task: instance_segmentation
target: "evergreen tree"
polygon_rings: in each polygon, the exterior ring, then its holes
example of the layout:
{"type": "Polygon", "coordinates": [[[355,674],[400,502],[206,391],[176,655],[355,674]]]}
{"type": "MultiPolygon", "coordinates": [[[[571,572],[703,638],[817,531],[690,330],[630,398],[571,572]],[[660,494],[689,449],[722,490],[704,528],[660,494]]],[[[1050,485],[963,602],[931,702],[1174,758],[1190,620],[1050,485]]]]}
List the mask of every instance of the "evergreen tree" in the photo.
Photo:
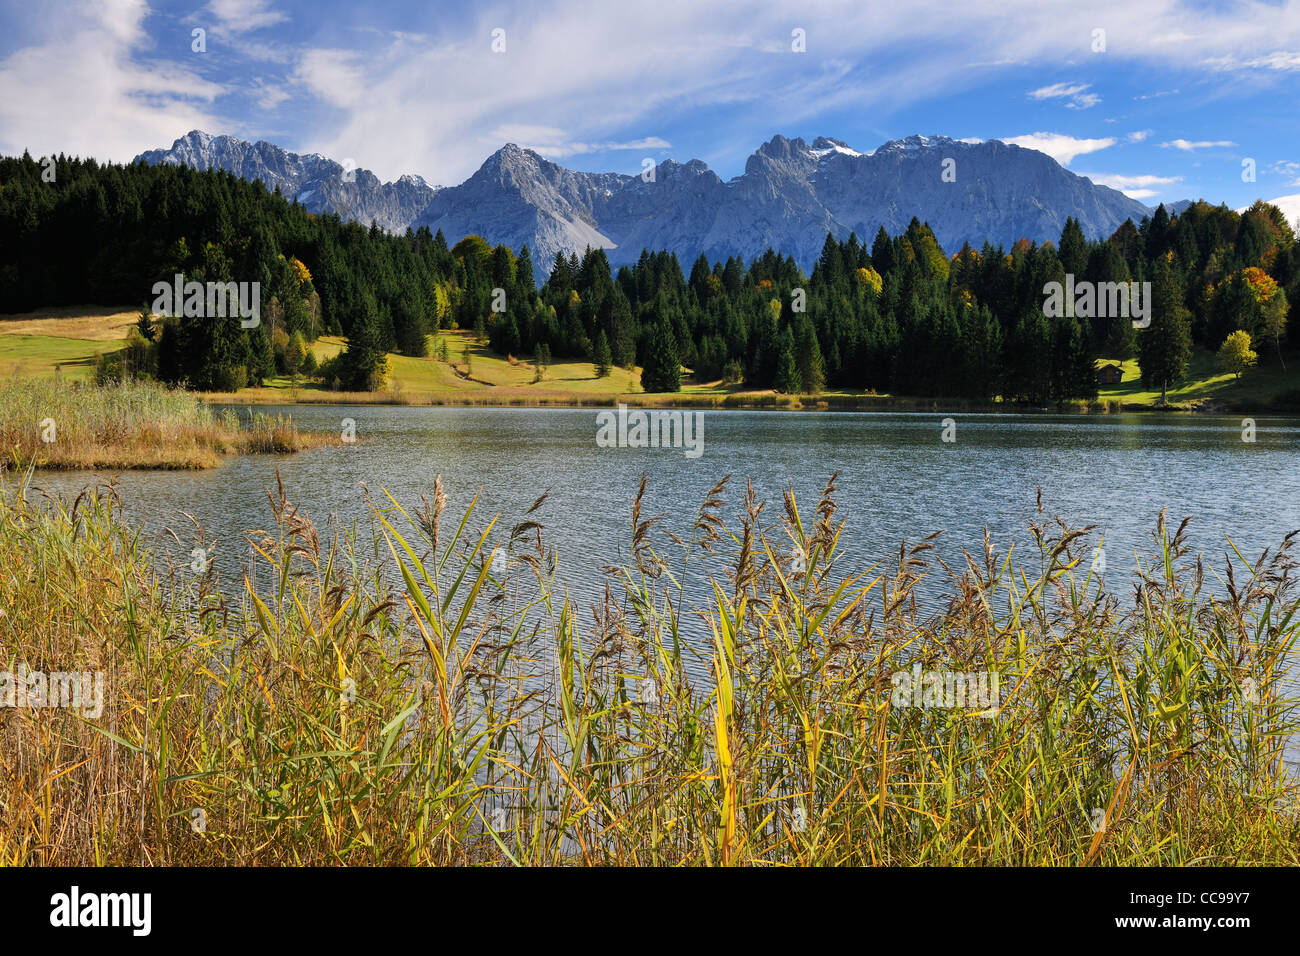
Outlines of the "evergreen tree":
{"type": "Polygon", "coordinates": [[[362,313],[352,320],[353,333],[349,337],[347,349],[342,353],[339,376],[345,388],[358,391],[371,390],[381,385],[386,368],[384,355],[380,342],[378,328],[378,310],[373,296],[366,294],[362,301],[362,313]]]}
{"type": "Polygon", "coordinates": [[[146,302],[142,307],[136,323],[136,328],[140,335],[147,341],[152,342],[155,337],[155,331],[152,322],[152,314],[149,306],[146,302]]]}
{"type": "Polygon", "coordinates": [[[1068,216],[1060,240],[1058,255],[1065,273],[1072,274],[1079,280],[1084,277],[1088,259],[1087,241],[1077,220],[1068,216]]]}
{"type": "Polygon", "coordinates": [[[800,389],[803,393],[815,394],[821,391],[825,384],[825,364],[816,333],[811,321],[805,318],[799,324],[798,340],[796,345],[798,370],[800,389]]]}
{"type": "Polygon", "coordinates": [[[605,333],[602,329],[597,337],[594,354],[594,363],[597,377],[602,378],[610,374],[612,366],[612,361],[609,343],[605,333]]]}
{"type": "Polygon", "coordinates": [[[1139,331],[1137,338],[1139,364],[1144,386],[1161,390],[1161,404],[1167,404],[1167,388],[1183,379],[1191,353],[1190,314],[1183,304],[1182,291],[1167,259],[1162,256],[1157,260],[1153,279],[1150,326],[1139,331]]]}
{"type": "Polygon", "coordinates": [[[803,384],[795,351],[794,339],[788,326],[778,335],[776,368],[773,386],[776,391],[785,394],[797,394],[803,391],[803,384]]]}
{"type": "Polygon", "coordinates": [[[680,390],[680,367],[679,354],[676,341],[666,320],[661,320],[653,327],[648,341],[641,379],[642,389],[646,392],[676,392],[680,390]]]}

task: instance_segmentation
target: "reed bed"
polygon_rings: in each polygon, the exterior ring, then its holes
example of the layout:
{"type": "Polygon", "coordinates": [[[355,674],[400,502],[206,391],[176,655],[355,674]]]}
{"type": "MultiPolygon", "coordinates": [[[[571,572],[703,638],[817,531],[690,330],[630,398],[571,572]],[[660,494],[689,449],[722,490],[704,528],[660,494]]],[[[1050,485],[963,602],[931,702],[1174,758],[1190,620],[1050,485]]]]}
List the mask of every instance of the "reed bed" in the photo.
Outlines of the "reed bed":
{"type": "Polygon", "coordinates": [[[1292,536],[1253,562],[1230,550],[1217,575],[1186,547],[1186,529],[1159,518],[1137,577],[1110,590],[1092,565],[1093,534],[1040,515],[1032,526],[1036,552],[1017,562],[990,543],[951,569],[934,556],[934,535],[902,546],[885,567],[844,568],[833,478],[816,502],[767,505],[724,478],[695,512],[645,515],[646,481],[630,493],[626,557],[611,567],[599,606],[580,608],[566,597],[544,537],[545,495],[514,521],[478,515],[476,500],[451,510],[438,480],[416,508],[374,491],[369,528],[320,527],[275,490],[265,528],[248,533],[254,557],[238,599],[223,595],[212,564],[199,573],[145,552],[110,489],[90,488],[73,501],[37,499],[10,478],[0,484],[0,667],[106,672],[104,708],[96,720],[69,709],[0,709],[0,863],[28,865],[938,865],[1297,864],[1296,786],[1282,758],[1297,721],[1287,673],[1297,630],[1292,536]],[[894,706],[897,674],[923,670],[997,673],[1001,688],[995,713],[959,707],[894,706]],[[949,596],[941,613],[922,613],[915,591],[926,576],[942,576],[949,596]]]}
{"type": "Polygon", "coordinates": [[[29,462],[46,469],[142,468],[189,469],[217,467],[226,455],[248,453],[291,453],[325,442],[324,438],[300,432],[285,416],[251,415],[243,426],[234,412],[218,414],[193,394],[147,382],[127,382],[97,386],[50,379],[0,380],[0,446],[10,468],[29,462]]]}

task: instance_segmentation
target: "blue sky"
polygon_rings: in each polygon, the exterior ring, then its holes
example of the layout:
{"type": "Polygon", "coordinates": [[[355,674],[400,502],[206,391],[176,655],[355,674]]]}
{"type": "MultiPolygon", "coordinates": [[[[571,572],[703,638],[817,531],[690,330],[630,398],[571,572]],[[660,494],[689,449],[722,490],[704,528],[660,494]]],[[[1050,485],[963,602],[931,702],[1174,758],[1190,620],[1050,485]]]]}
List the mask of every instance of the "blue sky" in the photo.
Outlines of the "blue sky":
{"type": "Polygon", "coordinates": [[[416,172],[434,184],[458,184],[507,140],[575,169],[636,173],[644,158],[701,159],[726,179],[743,171],[746,158],[770,136],[833,136],[863,151],[912,133],[1013,141],[1048,152],[1069,168],[1150,203],[1199,196],[1241,208],[1257,198],[1295,197],[1287,212],[1300,216],[1300,0],[1232,2],[996,0],[761,4],[668,0],[651,4],[540,2],[524,4],[264,0],[49,2],[1,1],[0,11],[0,152],[66,152],[124,161],[197,128],[351,160],[387,179],[416,172]],[[1255,182],[1243,181],[1243,160],[1254,160],[1255,182]],[[204,30],[205,52],[193,51],[195,29],[204,30]]]}

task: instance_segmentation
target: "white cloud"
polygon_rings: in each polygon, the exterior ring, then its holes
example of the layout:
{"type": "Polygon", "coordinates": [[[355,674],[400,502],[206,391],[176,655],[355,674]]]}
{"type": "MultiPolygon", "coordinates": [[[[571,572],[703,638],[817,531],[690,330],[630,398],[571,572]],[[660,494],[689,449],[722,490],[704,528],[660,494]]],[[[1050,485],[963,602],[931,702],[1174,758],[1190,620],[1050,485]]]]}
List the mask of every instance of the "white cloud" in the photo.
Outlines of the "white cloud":
{"type": "Polygon", "coordinates": [[[1140,200],[1163,194],[1163,189],[1151,188],[1168,186],[1183,181],[1181,176],[1164,177],[1153,175],[1133,175],[1080,172],[1079,175],[1087,177],[1095,183],[1117,189],[1131,198],[1140,200]]]}
{"type": "Polygon", "coordinates": [[[1300,52],[1276,51],[1266,55],[1244,59],[1231,55],[1207,58],[1200,62],[1217,70],[1231,70],[1235,71],[1246,70],[1300,71],[1300,52]]]}
{"type": "Polygon", "coordinates": [[[559,158],[605,151],[649,151],[670,149],[672,144],[660,137],[652,136],[629,141],[582,142],[573,140],[562,130],[552,127],[521,124],[509,124],[494,129],[489,135],[501,143],[512,142],[545,156],[559,158]]]}
{"type": "Polygon", "coordinates": [[[0,60],[0,88],[8,92],[0,100],[0,151],[11,155],[28,149],[37,156],[61,152],[107,160],[128,161],[145,148],[169,143],[191,128],[221,126],[210,107],[224,91],[223,87],[204,78],[187,63],[149,57],[149,41],[141,25],[149,9],[143,0],[114,0],[108,3],[82,3],[48,19],[47,34],[38,42],[0,60]]]}
{"type": "Polygon", "coordinates": [[[257,78],[252,83],[250,92],[259,107],[265,110],[272,110],[282,102],[290,98],[290,94],[282,84],[273,84],[262,78],[257,78]]]}
{"type": "MultiPolygon", "coordinates": [[[[1187,12],[1172,1],[1097,0],[1089,5],[1042,4],[1039,0],[983,0],[956,7],[946,0],[918,0],[910,5],[811,5],[793,13],[776,5],[742,9],[719,0],[658,0],[653,18],[619,5],[582,5],[556,0],[510,9],[479,7],[451,28],[440,22],[403,25],[430,39],[395,38],[357,63],[362,92],[337,120],[316,127],[308,142],[294,144],[332,155],[353,155],[385,179],[414,169],[434,182],[459,182],[501,144],[491,133],[509,124],[544,125],[565,132],[548,146],[625,142],[664,132],[663,117],[701,115],[725,105],[725,117],[707,126],[719,146],[699,157],[719,166],[742,158],[731,144],[743,139],[747,153],[763,134],[813,125],[818,117],[835,111],[890,112],[970,85],[973,63],[1038,66],[1076,62],[1100,64],[1107,68],[1187,69],[1187,63],[1237,50],[1245,57],[1300,45],[1300,0],[1284,0],[1284,7],[1246,0],[1249,10],[1197,10],[1196,34],[1174,43],[1168,38],[1187,31],[1187,12]],[[1090,52],[1092,29],[1102,22],[1107,26],[1108,53],[1090,52]],[[507,29],[507,53],[491,54],[491,29],[507,29]],[[807,53],[789,51],[793,27],[806,30],[807,53]]],[[[1110,140],[1082,140],[1080,150],[1061,139],[1060,160],[1110,145],[1110,140]]],[[[1086,109],[1096,94],[1086,87],[1056,101],[1086,109]]]]}
{"type": "Polygon", "coordinates": [[[1292,161],[1278,161],[1271,164],[1265,168],[1265,172],[1285,177],[1296,177],[1287,184],[1300,186],[1300,162],[1292,161]]]}
{"type": "Polygon", "coordinates": [[[269,0],[211,0],[205,9],[217,19],[217,25],[220,30],[229,34],[238,34],[271,26],[289,19],[286,14],[269,9],[269,0]]]}
{"type": "Polygon", "coordinates": [[[1153,131],[1149,129],[1145,130],[1130,132],[1126,138],[1130,142],[1141,142],[1147,139],[1153,131]]]}
{"type": "Polygon", "coordinates": [[[302,55],[293,74],[293,80],[305,87],[329,105],[344,108],[365,108],[370,100],[367,89],[368,85],[360,56],[352,51],[336,49],[311,49],[302,55]]]}
{"type": "Polygon", "coordinates": [[[1112,137],[1093,139],[1082,139],[1059,133],[1036,132],[1013,137],[1002,137],[1002,142],[1040,151],[1045,153],[1063,165],[1068,165],[1076,156],[1095,152],[1112,146],[1118,141],[1112,137]]]}
{"type": "MultiPolygon", "coordinates": [[[[716,146],[702,157],[717,165],[742,157],[763,133],[809,128],[829,113],[890,114],[1018,67],[1061,70],[1064,63],[1108,70],[1190,70],[1253,69],[1252,82],[1279,87],[1295,76],[1291,51],[1300,50],[1300,0],[1238,0],[1232,4],[1197,5],[1194,20],[1177,0],[1098,0],[1086,5],[1043,4],[1040,0],[983,0],[955,5],[946,0],[880,5],[811,4],[795,13],[777,4],[746,9],[720,0],[657,0],[653,17],[623,5],[540,0],[528,5],[473,5],[452,15],[413,6],[397,32],[325,9],[319,17],[298,14],[290,31],[274,0],[201,0],[183,22],[210,28],[208,45],[222,31],[231,36],[218,56],[200,59],[176,39],[175,14],[161,13],[147,21],[157,45],[144,33],[145,0],[49,0],[29,16],[37,38],[0,62],[0,88],[21,93],[0,100],[0,149],[73,150],[118,159],[167,143],[192,127],[244,134],[248,119],[232,112],[247,97],[271,111],[291,97],[283,121],[246,130],[250,139],[291,128],[286,147],[352,157],[385,179],[416,171],[436,182],[459,182],[501,144],[491,133],[508,125],[537,125],[564,132],[543,145],[567,151],[633,143],[668,133],[664,117],[709,117],[705,129],[716,146]],[[284,63],[288,69],[230,71],[231,60],[284,63]],[[1090,52],[1092,29],[1102,23],[1107,29],[1107,53],[1090,52]],[[507,29],[508,53],[491,54],[491,29],[507,29]],[[789,51],[793,27],[806,30],[807,53],[789,51]]],[[[1112,142],[1064,138],[1026,142],[1050,150],[1063,162],[1112,142]]],[[[1071,92],[1042,99],[1086,110],[1096,95],[1085,82],[1053,84],[1071,92]]],[[[31,5],[19,5],[5,19],[19,19],[31,5]]]]}
{"type": "MultiPolygon", "coordinates": [[[[1282,211],[1288,222],[1295,226],[1300,225],[1300,194],[1293,194],[1272,199],[1266,201],[1276,206],[1282,211]]],[[[1236,210],[1240,213],[1245,212],[1249,205],[1236,210]]]]}
{"type": "Polygon", "coordinates": [[[1098,104],[1101,100],[1099,95],[1085,92],[1090,88],[1091,84],[1078,84],[1058,83],[1031,91],[1028,95],[1032,98],[1038,100],[1043,100],[1063,98],[1068,100],[1066,108],[1077,109],[1086,109],[1098,104]]]}
{"type": "Polygon", "coordinates": [[[1216,148],[1226,148],[1235,147],[1237,143],[1230,141],[1189,141],[1185,139],[1177,139],[1159,144],[1163,148],[1175,148],[1182,151],[1192,152],[1199,149],[1216,148]]]}
{"type": "Polygon", "coordinates": [[[1058,83],[1031,91],[1028,95],[1034,99],[1040,100],[1065,97],[1072,97],[1089,88],[1090,84],[1076,84],[1058,83]]]}

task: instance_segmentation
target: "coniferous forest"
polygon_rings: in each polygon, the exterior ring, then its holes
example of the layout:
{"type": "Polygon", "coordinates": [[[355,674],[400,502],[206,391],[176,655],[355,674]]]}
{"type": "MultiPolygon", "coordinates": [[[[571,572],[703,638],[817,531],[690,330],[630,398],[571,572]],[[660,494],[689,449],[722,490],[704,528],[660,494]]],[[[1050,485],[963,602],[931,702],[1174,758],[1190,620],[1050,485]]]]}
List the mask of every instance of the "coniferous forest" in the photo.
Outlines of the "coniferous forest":
{"type": "Polygon", "coordinates": [[[1181,379],[1193,348],[1216,350],[1238,329],[1248,332],[1262,362],[1281,362],[1297,334],[1287,315],[1300,296],[1300,252],[1291,228],[1276,208],[1260,202],[1243,214],[1200,202],[1171,217],[1163,206],[1141,223],[1127,222],[1106,240],[1091,241],[1068,219],[1058,243],[941,250],[928,226],[915,220],[902,235],[830,237],[809,276],[791,258],[771,249],[753,262],[697,260],[685,268],[672,253],[644,251],[636,264],[613,272],[602,249],[535,264],[527,249],[494,248],[478,236],[448,238],[423,229],[400,236],[308,212],[257,182],[181,166],[115,165],[58,156],[52,169],[26,156],[0,159],[0,313],[74,304],[149,304],[153,284],[181,273],[188,281],[260,282],[262,322],[252,329],[222,318],[143,320],[133,340],[133,372],[204,390],[228,391],[255,384],[300,361],[306,345],[322,334],[346,335],[349,347],[333,360],[302,369],[332,387],[358,390],[382,387],[386,352],[427,355],[429,334],[443,328],[474,329],[505,356],[539,353],[625,367],[641,366],[645,391],[677,391],[685,366],[697,379],[798,394],[842,387],[908,395],[1045,403],[1096,397],[1095,358],[1139,358],[1144,380],[1157,389],[1181,379]],[[1151,282],[1151,326],[1137,330],[1127,318],[1048,317],[1043,288],[1068,276],[1096,283],[1151,282]]]}

